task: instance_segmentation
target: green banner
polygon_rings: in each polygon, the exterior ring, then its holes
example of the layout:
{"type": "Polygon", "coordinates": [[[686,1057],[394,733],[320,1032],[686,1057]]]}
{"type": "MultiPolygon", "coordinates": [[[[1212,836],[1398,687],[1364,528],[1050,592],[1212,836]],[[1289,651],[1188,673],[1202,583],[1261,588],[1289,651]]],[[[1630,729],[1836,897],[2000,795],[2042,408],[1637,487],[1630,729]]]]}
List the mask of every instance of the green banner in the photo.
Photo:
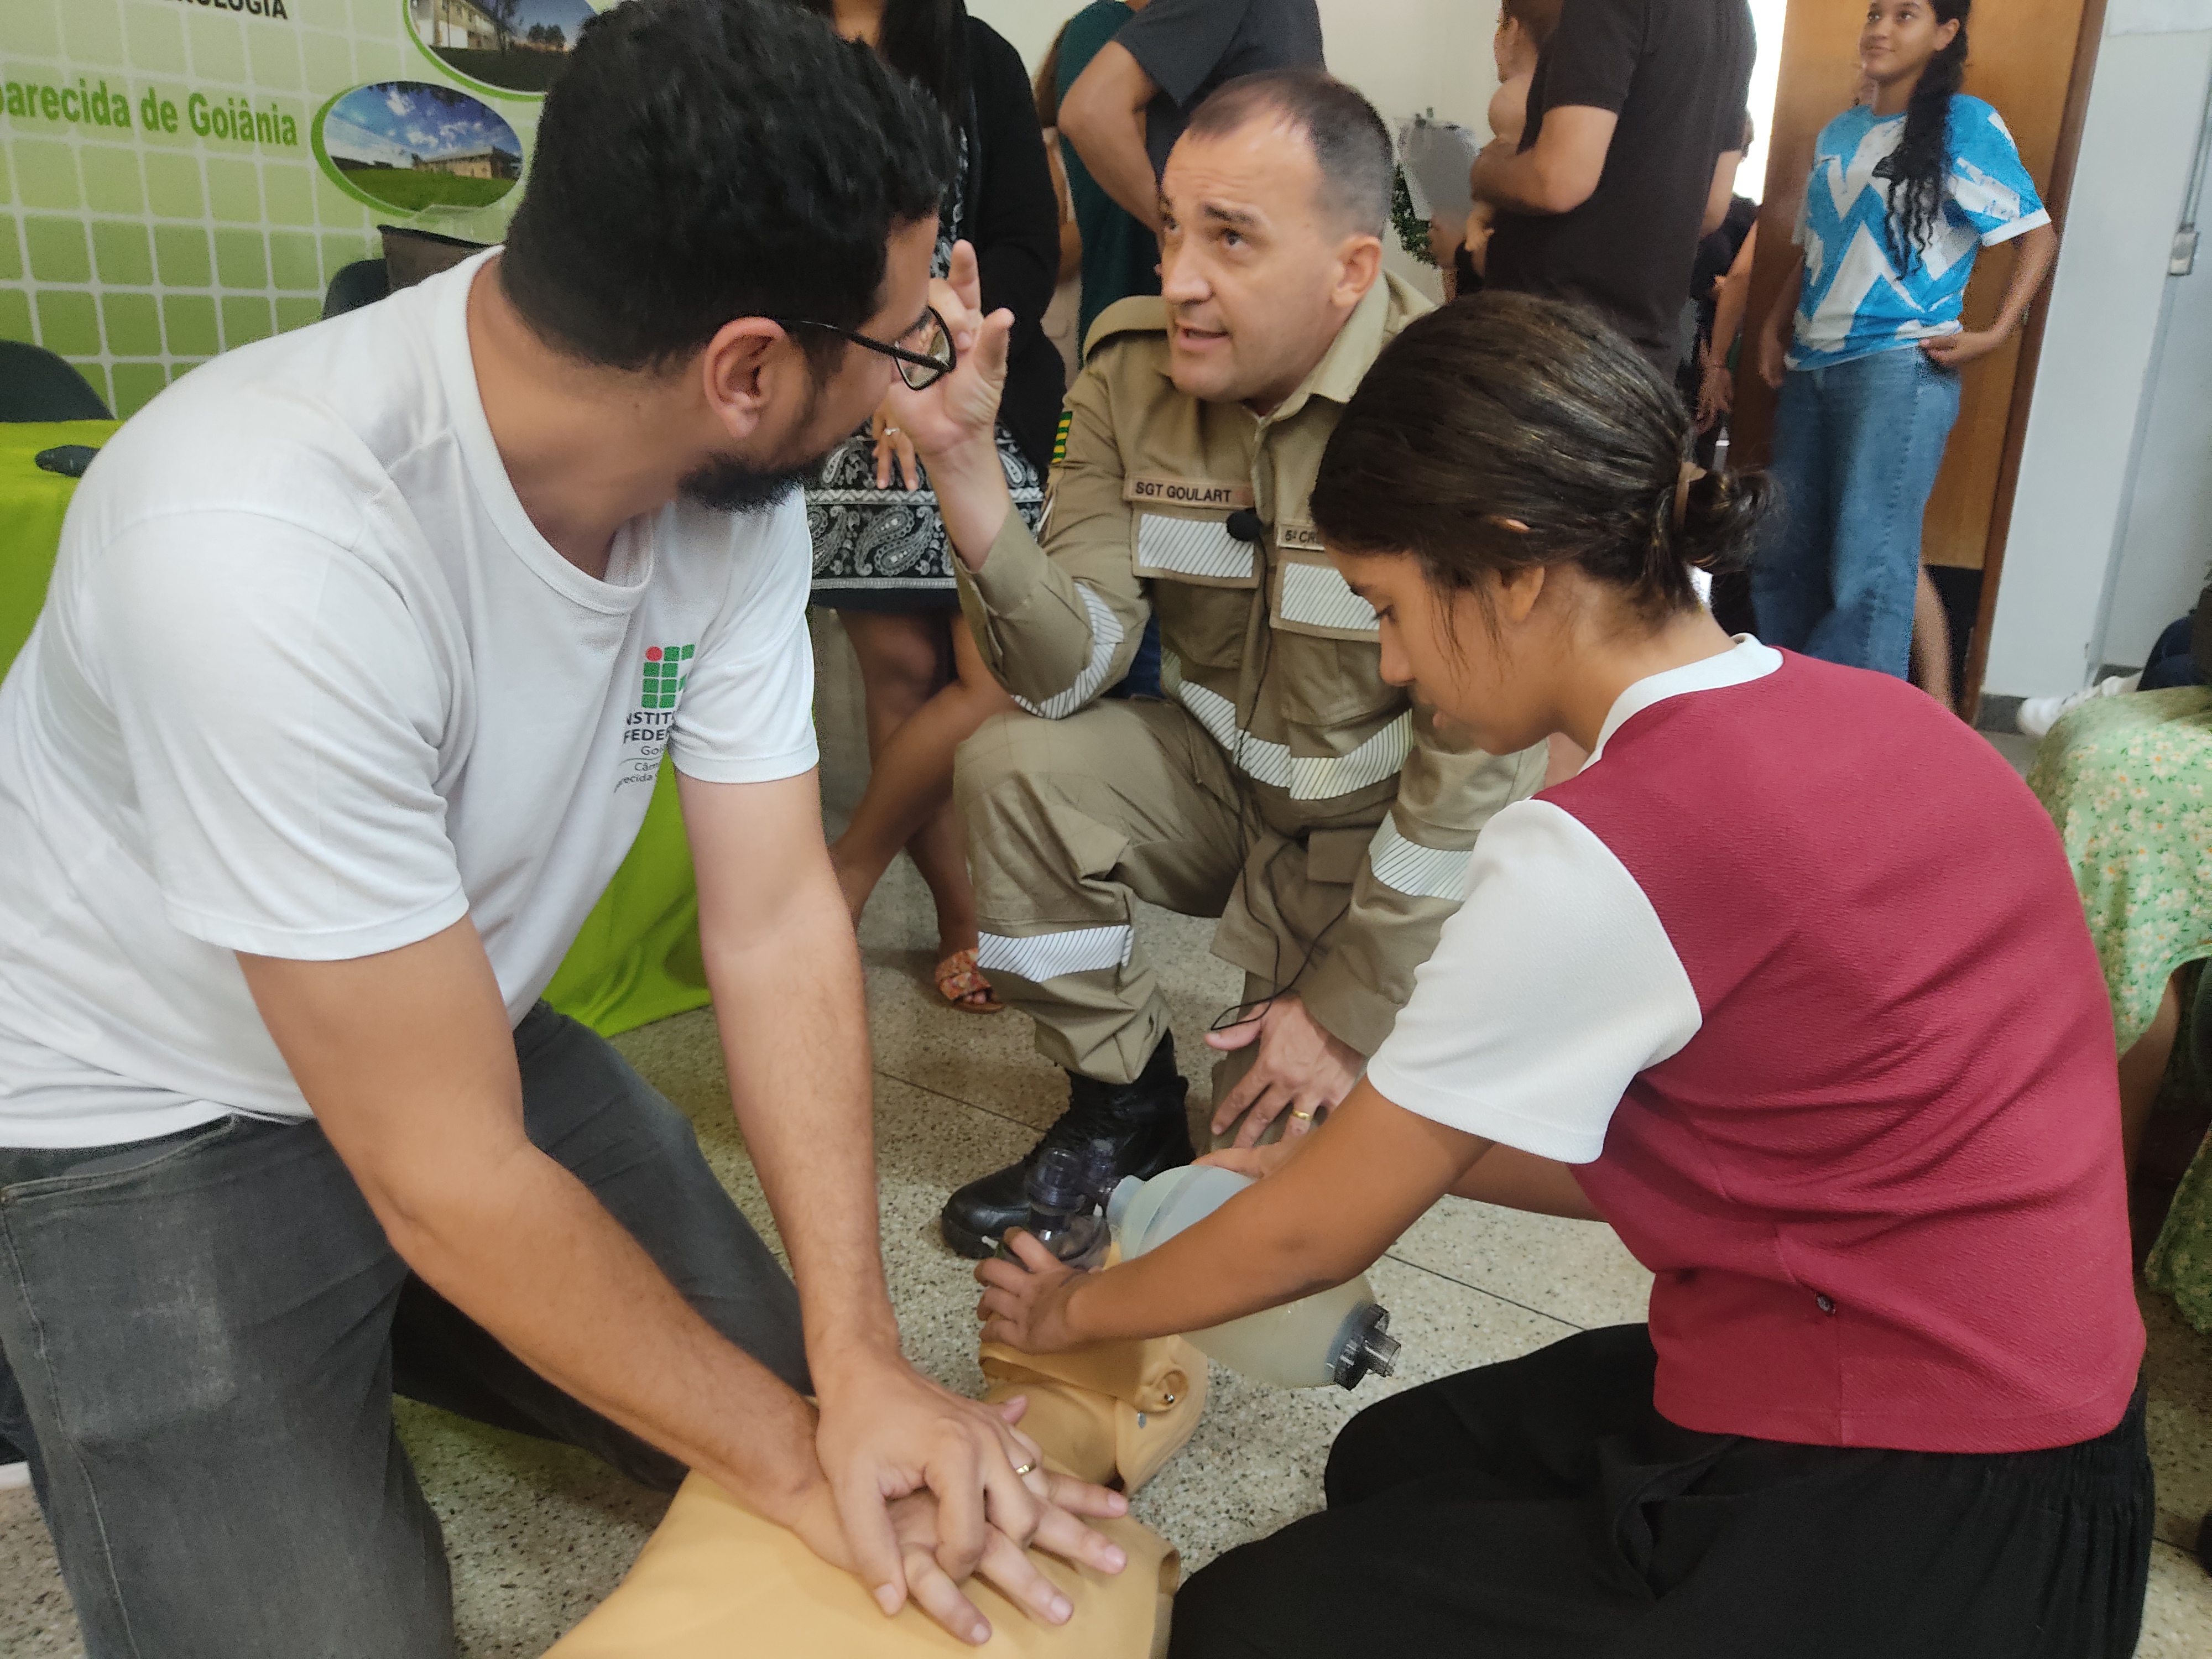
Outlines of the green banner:
{"type": "Polygon", "coordinates": [[[178,374],[219,351],[316,320],[330,277],[343,264],[380,253],[376,226],[393,225],[495,242],[519,196],[540,102],[592,6],[590,0],[0,0],[0,337],[36,342],[70,359],[122,416],[142,406],[178,374]]]}

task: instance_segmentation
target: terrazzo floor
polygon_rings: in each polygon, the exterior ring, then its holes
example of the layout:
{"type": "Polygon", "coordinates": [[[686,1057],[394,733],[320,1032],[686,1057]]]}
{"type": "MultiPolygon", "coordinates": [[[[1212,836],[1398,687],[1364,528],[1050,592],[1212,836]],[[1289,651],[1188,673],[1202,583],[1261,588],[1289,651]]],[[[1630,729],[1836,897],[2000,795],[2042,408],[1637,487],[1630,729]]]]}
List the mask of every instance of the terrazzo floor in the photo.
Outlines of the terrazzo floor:
{"type": "MultiPolygon", "coordinates": [[[[1317,1506],[1326,1447],[1346,1419],[1386,1392],[1535,1348],[1580,1328],[1640,1318],[1649,1278],[1602,1226],[1526,1216],[1449,1198],[1407,1234],[1370,1276],[1406,1345],[1398,1377],[1369,1380],[1355,1391],[1279,1391],[1216,1369],[1206,1415],[1191,1443],[1137,1498],[1137,1515],[1179,1546],[1188,1571],[1317,1506]]],[[[926,890],[902,860],[877,894],[861,927],[875,1054],[879,1182],[891,1292],[913,1360],[953,1386],[978,1390],[969,1268],[936,1239],[933,1217],[951,1187],[1019,1155],[1060,1109],[1064,1085],[1031,1051],[1024,1024],[1012,1014],[977,1018],[945,1008],[927,985],[933,929],[926,890]]],[[[663,1504],[585,1456],[401,1401],[401,1429],[447,1533],[463,1652],[472,1659],[534,1659],[616,1585],[657,1520],[663,1504]]],[[[2212,1655],[2212,1580],[2188,1553],[2199,1520],[2212,1506],[2212,1342],[2183,1325],[2164,1297],[2147,1296],[2151,1439],[2158,1474],[2160,1521],[2140,1659],[2212,1655]]],[[[766,1237],[774,1227],[732,1121],[709,1013],[702,1010],[628,1034],[617,1044],[639,1069],[693,1119],[710,1162],[766,1237]]],[[[84,1651],[31,1493],[0,1491],[0,1659],[72,1659],[84,1651]]],[[[1211,924],[1151,911],[1140,928],[1188,1045],[1181,1060],[1203,1105],[1205,1054],[1195,1036],[1238,992],[1238,975],[1206,953],[1211,924]]],[[[819,714],[832,817],[842,815],[863,777],[856,673],[834,625],[823,626],[819,714]]]]}

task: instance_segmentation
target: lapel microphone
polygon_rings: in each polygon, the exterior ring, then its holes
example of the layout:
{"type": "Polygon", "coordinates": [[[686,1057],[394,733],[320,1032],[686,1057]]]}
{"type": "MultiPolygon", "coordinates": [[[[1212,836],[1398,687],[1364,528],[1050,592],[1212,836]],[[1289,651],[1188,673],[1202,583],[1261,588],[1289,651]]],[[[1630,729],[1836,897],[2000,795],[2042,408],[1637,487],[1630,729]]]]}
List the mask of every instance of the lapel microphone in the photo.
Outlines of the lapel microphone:
{"type": "Polygon", "coordinates": [[[1249,508],[1237,508],[1228,516],[1225,527],[1230,536],[1242,542],[1256,544],[1265,540],[1266,526],[1255,512],[1249,508]]]}

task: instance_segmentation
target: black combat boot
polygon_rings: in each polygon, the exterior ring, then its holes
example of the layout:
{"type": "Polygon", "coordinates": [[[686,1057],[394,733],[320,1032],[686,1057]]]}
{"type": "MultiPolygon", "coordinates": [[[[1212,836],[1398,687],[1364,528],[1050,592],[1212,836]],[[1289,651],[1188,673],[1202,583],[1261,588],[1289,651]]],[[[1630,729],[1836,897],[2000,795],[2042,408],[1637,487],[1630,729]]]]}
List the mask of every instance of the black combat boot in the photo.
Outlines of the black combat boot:
{"type": "Polygon", "coordinates": [[[1070,1101],[1067,1109],[1022,1160],[963,1186],[952,1195],[940,1213],[940,1230],[946,1243],[963,1256],[978,1260],[994,1254],[1006,1227],[1023,1224],[1029,1212],[1025,1186],[1029,1169],[1047,1147],[1063,1146],[1082,1152],[1098,1140],[1113,1145],[1113,1180],[1133,1176],[1145,1180],[1194,1158],[1184,1107],[1187,1087],[1176,1066],[1172,1035],[1164,1035],[1137,1081],[1114,1085],[1070,1073],[1070,1101]]]}

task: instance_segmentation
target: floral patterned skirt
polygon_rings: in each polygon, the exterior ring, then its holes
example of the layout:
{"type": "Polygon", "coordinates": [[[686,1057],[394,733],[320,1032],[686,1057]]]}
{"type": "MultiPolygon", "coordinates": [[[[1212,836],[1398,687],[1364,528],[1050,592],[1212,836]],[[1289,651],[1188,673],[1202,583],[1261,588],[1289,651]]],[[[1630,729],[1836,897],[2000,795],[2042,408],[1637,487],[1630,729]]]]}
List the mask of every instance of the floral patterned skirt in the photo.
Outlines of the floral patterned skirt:
{"type": "MultiPolygon", "coordinates": [[[[2156,1015],[2167,981],[2178,967],[2212,956],[2212,687],[2189,687],[2092,700],[2061,721],[2042,746],[2027,781],[2057,824],[2108,985],[2118,1048],[2123,1053],[2140,1037],[2156,1015]]],[[[2145,1270],[2148,1282],[2172,1295],[2193,1326],[2212,1333],[2212,1142],[2186,1172],[2145,1270]]]]}
{"type": "MultiPolygon", "coordinates": [[[[926,474],[920,489],[876,486],[876,447],[866,427],[833,450],[805,493],[813,550],[812,604],[832,608],[926,611],[957,609],[957,586],[945,531],[926,474]]],[[[999,456],[1016,508],[1033,531],[1042,518],[1044,489],[1036,469],[1002,426],[996,434],[999,456]]]]}

